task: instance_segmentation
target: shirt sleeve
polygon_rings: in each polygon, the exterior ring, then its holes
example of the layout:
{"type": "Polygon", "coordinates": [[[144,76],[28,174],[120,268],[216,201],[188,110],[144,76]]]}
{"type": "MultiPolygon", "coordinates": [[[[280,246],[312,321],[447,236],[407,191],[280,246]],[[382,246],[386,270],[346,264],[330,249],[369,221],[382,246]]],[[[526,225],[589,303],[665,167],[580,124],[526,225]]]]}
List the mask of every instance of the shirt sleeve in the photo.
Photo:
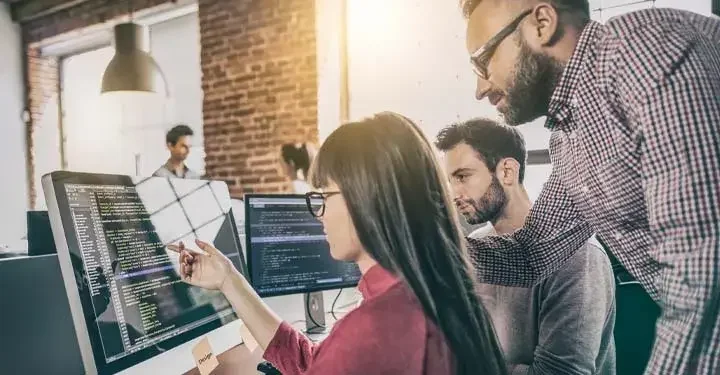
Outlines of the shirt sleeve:
{"type": "MultiPolygon", "coordinates": [[[[265,360],[270,361],[283,375],[364,375],[374,373],[390,374],[403,372],[401,368],[408,365],[402,361],[408,359],[393,355],[392,343],[383,342],[383,336],[378,334],[368,334],[368,332],[377,332],[375,318],[367,313],[353,314],[353,319],[344,318],[336,323],[328,337],[321,344],[315,344],[294,329],[288,323],[283,322],[273,338],[264,355],[265,360]]],[[[417,361],[418,357],[411,360],[417,361]]]]}
{"type": "Polygon", "coordinates": [[[303,335],[294,329],[286,322],[282,322],[264,353],[264,359],[271,363],[284,375],[295,375],[304,374],[312,364],[316,345],[303,335]]]}
{"type": "Polygon", "coordinates": [[[598,374],[601,369],[596,368],[598,357],[608,358],[603,351],[614,350],[610,345],[613,333],[615,313],[614,294],[614,282],[609,260],[602,249],[587,244],[560,269],[545,281],[539,290],[541,298],[538,319],[538,344],[535,350],[533,362],[528,367],[526,373],[536,375],[566,374],[571,375],[598,374]]]}
{"type": "Polygon", "coordinates": [[[650,251],[662,267],[657,283],[662,312],[656,331],[656,340],[647,373],[678,374],[682,373],[705,374],[713,373],[720,365],[720,237],[720,46],[720,28],[715,21],[699,17],[691,23],[678,19],[640,28],[622,40],[616,54],[618,74],[615,79],[618,102],[630,124],[640,135],[642,179],[651,237],[650,251]]]}
{"type": "Polygon", "coordinates": [[[479,239],[468,238],[468,252],[477,272],[478,280],[485,283],[510,286],[530,287],[559,269],[584,243],[592,234],[591,227],[577,210],[557,172],[554,169],[531,210],[523,228],[519,229],[511,235],[490,236],[479,239]]]}

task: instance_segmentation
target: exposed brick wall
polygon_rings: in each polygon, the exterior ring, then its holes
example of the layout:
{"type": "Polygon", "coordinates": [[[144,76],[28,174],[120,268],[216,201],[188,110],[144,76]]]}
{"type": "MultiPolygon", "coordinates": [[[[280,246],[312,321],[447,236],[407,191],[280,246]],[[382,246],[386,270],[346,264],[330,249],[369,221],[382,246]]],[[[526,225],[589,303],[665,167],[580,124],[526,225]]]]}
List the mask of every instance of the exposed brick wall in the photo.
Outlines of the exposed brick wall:
{"type": "Polygon", "coordinates": [[[206,158],[206,171],[209,176],[227,181],[232,195],[238,197],[244,192],[278,192],[291,190],[289,180],[282,174],[279,159],[279,147],[286,142],[308,141],[315,142],[317,138],[317,86],[314,0],[201,0],[199,4],[204,100],[204,134],[206,158]]]}
{"type": "MultiPolygon", "coordinates": [[[[287,142],[317,141],[317,109],[315,19],[314,0],[198,0],[200,20],[204,101],[203,106],[206,171],[209,177],[227,181],[234,197],[246,192],[270,192],[289,191],[291,185],[282,172],[278,157],[280,145],[287,142]]],[[[126,15],[127,1],[91,0],[55,14],[22,24],[28,62],[28,104],[32,113],[28,130],[28,167],[31,208],[36,200],[34,171],[33,126],[41,120],[47,99],[58,93],[58,59],[40,57],[36,46],[40,42],[126,15]]],[[[171,3],[167,0],[133,0],[133,10],[139,10],[171,3]]]]}
{"type": "Polygon", "coordinates": [[[28,101],[28,108],[30,115],[30,120],[26,129],[27,159],[28,188],[29,207],[34,209],[38,194],[42,193],[36,191],[35,186],[34,139],[33,137],[35,125],[41,123],[43,116],[48,114],[52,111],[59,111],[59,107],[49,108],[48,103],[57,103],[50,100],[58,95],[58,88],[59,72],[57,59],[53,57],[41,57],[38,49],[34,48],[28,48],[27,53],[27,69],[28,101]]]}

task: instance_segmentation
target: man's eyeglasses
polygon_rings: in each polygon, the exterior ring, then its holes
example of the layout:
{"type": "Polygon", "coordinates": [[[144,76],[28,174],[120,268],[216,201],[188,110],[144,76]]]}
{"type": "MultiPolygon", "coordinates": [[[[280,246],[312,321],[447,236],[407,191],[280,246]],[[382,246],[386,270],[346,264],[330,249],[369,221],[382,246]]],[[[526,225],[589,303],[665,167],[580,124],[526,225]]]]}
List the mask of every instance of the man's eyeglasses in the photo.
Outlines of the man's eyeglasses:
{"type": "Polygon", "coordinates": [[[331,192],[309,192],[305,194],[306,203],[308,209],[314,217],[319,218],[323,216],[325,211],[325,202],[327,198],[336,194],[340,194],[340,191],[335,191],[331,192]]]}
{"type": "Polygon", "coordinates": [[[488,80],[488,64],[495,51],[502,41],[515,31],[523,19],[532,12],[531,8],[519,14],[515,19],[504,27],[477,50],[472,54],[470,58],[475,74],[483,80],[488,80]]]}

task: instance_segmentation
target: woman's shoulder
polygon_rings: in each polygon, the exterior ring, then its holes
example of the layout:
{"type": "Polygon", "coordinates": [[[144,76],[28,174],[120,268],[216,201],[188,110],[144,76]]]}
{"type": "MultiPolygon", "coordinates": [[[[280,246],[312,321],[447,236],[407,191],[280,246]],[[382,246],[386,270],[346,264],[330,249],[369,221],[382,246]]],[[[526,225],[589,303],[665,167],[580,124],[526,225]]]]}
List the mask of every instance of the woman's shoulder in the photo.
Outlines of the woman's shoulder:
{"type": "Polygon", "coordinates": [[[370,329],[376,330],[381,335],[391,335],[399,330],[405,330],[410,326],[414,332],[422,329],[424,335],[426,318],[421,306],[406,286],[402,283],[397,283],[391,287],[384,293],[366,301],[345,316],[336,323],[336,330],[345,330],[349,332],[370,329]]]}
{"type": "Polygon", "coordinates": [[[338,357],[350,362],[345,364],[355,369],[373,370],[362,373],[405,374],[420,374],[427,346],[428,334],[428,325],[421,308],[408,299],[406,293],[397,284],[381,295],[364,302],[337,322],[328,337],[323,343],[318,355],[338,357]]]}

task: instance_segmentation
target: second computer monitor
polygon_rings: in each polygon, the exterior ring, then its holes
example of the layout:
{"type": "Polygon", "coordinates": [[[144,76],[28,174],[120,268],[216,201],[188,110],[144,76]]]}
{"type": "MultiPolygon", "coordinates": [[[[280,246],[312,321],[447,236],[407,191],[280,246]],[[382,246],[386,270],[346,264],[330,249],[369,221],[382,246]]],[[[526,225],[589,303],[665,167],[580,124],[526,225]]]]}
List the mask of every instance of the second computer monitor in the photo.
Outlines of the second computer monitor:
{"type": "Polygon", "coordinates": [[[316,291],[351,287],[357,285],[361,275],[356,263],[334,260],[331,255],[321,222],[311,214],[307,207],[305,196],[297,194],[271,195],[262,194],[246,194],[245,199],[245,215],[247,260],[251,283],[261,297],[312,292],[316,291]]]}

